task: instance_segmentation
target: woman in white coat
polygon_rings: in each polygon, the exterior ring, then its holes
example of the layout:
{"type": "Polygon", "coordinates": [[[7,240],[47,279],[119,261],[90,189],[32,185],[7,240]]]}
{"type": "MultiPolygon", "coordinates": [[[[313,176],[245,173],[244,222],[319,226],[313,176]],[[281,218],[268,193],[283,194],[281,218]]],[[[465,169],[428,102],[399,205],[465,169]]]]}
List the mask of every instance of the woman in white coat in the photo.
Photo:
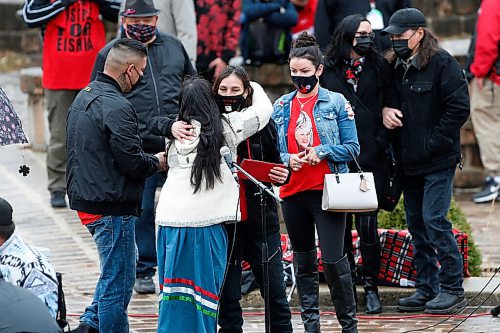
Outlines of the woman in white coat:
{"type": "Polygon", "coordinates": [[[201,78],[196,77],[185,80],[181,89],[179,119],[193,125],[194,139],[189,141],[172,140],[167,145],[168,177],[162,190],[157,208],[156,221],[159,225],[157,246],[160,287],[160,296],[158,332],[216,332],[217,324],[217,313],[227,260],[227,236],[223,226],[224,222],[239,220],[238,197],[238,189],[231,173],[219,153],[221,147],[228,146],[235,160],[237,145],[244,140],[263,128],[268,122],[273,109],[270,101],[260,85],[251,83],[254,90],[252,106],[241,111],[221,115],[208,82],[201,78]]]}

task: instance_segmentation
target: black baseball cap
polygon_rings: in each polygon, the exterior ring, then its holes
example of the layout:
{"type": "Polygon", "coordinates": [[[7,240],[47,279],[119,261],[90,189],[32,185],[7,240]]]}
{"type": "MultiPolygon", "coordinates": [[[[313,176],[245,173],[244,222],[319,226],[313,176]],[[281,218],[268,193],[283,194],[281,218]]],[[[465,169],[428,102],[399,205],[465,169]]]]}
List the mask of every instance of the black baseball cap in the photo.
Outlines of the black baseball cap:
{"type": "Polygon", "coordinates": [[[421,11],[415,8],[407,8],[396,11],[390,18],[388,27],[382,30],[381,34],[384,35],[390,34],[395,35],[400,35],[409,29],[422,27],[426,27],[427,25],[425,17],[421,11]]]}
{"type": "Polygon", "coordinates": [[[12,215],[13,211],[12,207],[5,199],[1,198],[0,199],[0,226],[7,226],[13,223],[12,219],[12,215]]]}

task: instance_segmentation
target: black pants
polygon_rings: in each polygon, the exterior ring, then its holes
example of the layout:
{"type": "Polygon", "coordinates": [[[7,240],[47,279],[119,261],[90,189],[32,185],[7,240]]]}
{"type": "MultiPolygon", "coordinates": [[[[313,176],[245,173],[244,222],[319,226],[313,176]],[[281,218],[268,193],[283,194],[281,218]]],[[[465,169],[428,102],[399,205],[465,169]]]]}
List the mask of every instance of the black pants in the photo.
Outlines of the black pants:
{"type": "MultiPolygon", "coordinates": [[[[260,218],[260,213],[255,213],[250,204],[249,220],[236,224],[225,224],[228,235],[229,252],[233,243],[234,230],[236,226],[236,237],[233,252],[228,261],[228,269],[220,300],[219,320],[220,333],[241,333],[243,324],[242,310],[239,302],[241,298],[241,276],[242,272],[241,261],[246,260],[250,265],[263,297],[263,271],[261,249],[263,237],[260,218]]],[[[269,266],[269,291],[271,332],[292,332],[291,315],[286,295],[283,271],[279,224],[275,206],[268,207],[266,215],[268,227],[267,232],[267,239],[270,259],[269,266]]]]}
{"type": "Polygon", "coordinates": [[[351,213],[347,215],[347,224],[345,232],[344,247],[344,252],[347,254],[351,269],[354,284],[358,280],[356,274],[356,266],[354,258],[351,229],[353,218],[360,242],[360,248],[363,265],[360,272],[362,276],[372,276],[376,278],[371,282],[376,283],[376,279],[380,265],[380,253],[366,253],[366,251],[374,251],[374,248],[380,251],[380,241],[378,233],[378,210],[373,212],[359,213],[351,213]],[[369,271],[373,269],[376,271],[369,271]]]}
{"type": "Polygon", "coordinates": [[[336,262],[343,257],[344,236],[346,225],[346,214],[323,211],[321,207],[322,191],[304,191],[285,198],[282,206],[284,219],[294,252],[308,252],[316,249],[315,240],[315,225],[317,230],[323,260],[331,263],[336,262]]]}

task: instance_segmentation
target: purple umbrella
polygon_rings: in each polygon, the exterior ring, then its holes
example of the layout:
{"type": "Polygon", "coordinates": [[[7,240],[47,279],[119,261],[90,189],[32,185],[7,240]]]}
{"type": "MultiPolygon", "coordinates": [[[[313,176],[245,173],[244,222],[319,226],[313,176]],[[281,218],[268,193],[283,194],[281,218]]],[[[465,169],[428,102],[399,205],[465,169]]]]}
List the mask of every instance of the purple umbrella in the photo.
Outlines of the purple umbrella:
{"type": "Polygon", "coordinates": [[[24,132],[22,128],[21,122],[12,105],[12,104],[0,86],[0,146],[8,145],[13,144],[19,144],[28,143],[24,132]]]}

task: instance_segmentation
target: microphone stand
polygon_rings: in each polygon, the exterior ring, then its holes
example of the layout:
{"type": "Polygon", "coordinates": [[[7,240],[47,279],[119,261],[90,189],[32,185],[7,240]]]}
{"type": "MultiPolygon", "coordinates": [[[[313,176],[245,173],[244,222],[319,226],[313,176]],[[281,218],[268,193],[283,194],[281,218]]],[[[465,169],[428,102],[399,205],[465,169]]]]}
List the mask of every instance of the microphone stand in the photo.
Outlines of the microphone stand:
{"type": "Polygon", "coordinates": [[[279,203],[284,201],[280,198],[265,185],[251,175],[235,162],[231,164],[259,188],[259,193],[257,194],[260,198],[261,223],[263,235],[263,240],[261,250],[261,254],[263,269],[263,289],[265,309],[265,332],[270,333],[270,316],[269,293],[269,261],[270,261],[268,248],[267,233],[267,224],[265,210],[264,192],[279,203]]]}

